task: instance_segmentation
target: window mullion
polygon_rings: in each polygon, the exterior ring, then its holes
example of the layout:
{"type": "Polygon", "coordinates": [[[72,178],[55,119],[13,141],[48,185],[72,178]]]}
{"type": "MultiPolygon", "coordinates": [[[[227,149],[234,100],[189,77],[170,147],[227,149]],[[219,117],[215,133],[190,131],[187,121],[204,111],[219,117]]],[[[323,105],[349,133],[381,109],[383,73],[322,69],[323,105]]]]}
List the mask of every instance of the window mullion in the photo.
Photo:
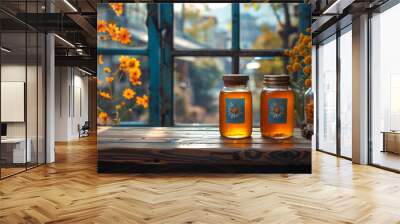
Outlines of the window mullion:
{"type": "Polygon", "coordinates": [[[150,92],[149,123],[150,126],[161,126],[161,106],[161,98],[159,89],[160,85],[160,33],[158,27],[158,4],[148,4],[148,16],[147,20],[148,34],[148,48],[150,79],[150,92]]]}
{"type": "Polygon", "coordinates": [[[172,54],[173,48],[173,3],[166,3],[164,4],[160,4],[161,34],[161,62],[160,73],[161,83],[160,87],[161,91],[161,99],[163,103],[161,105],[161,126],[174,126],[173,113],[174,104],[173,95],[173,67],[174,63],[172,54]]]}
{"type": "Polygon", "coordinates": [[[239,66],[240,60],[239,56],[240,46],[240,7],[239,3],[232,3],[232,48],[233,52],[232,59],[232,73],[237,74],[239,73],[239,66]]]}

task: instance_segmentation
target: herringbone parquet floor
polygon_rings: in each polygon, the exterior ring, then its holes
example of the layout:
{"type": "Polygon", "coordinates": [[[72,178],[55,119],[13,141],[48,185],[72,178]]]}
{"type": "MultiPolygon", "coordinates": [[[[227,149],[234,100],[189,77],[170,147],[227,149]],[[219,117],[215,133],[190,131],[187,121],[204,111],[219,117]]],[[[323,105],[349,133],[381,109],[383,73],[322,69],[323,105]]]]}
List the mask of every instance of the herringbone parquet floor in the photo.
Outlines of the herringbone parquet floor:
{"type": "Polygon", "coordinates": [[[368,166],[353,165],[348,161],[318,152],[313,153],[313,175],[236,175],[232,174],[218,175],[160,175],[96,174],[96,143],[94,138],[87,138],[80,141],[57,145],[57,163],[43,166],[19,175],[0,181],[0,223],[140,223],[166,223],[170,224],[189,223],[211,223],[215,224],[234,223],[364,223],[378,224],[400,223],[400,175],[368,166]]]}

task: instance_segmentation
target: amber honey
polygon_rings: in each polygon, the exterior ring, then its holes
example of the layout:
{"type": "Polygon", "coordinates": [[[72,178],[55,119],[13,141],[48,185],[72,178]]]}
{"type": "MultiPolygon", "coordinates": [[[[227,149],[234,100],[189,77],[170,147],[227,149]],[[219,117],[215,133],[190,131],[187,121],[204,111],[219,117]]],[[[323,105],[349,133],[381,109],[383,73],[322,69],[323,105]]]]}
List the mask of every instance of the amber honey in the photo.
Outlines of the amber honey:
{"type": "Polygon", "coordinates": [[[224,83],[224,88],[221,90],[219,98],[219,124],[220,134],[224,137],[237,139],[250,137],[252,132],[252,95],[250,91],[247,86],[248,76],[242,75],[226,75],[223,77],[224,83]]]}
{"type": "Polygon", "coordinates": [[[289,138],[293,136],[294,124],[294,94],[292,90],[287,86],[290,79],[286,76],[279,78],[275,77],[265,81],[266,85],[261,94],[260,107],[260,128],[262,136],[270,138],[279,139],[284,139],[289,138]]]}
{"type": "Polygon", "coordinates": [[[242,92],[225,92],[221,91],[219,100],[220,106],[219,117],[220,115],[220,132],[222,136],[230,138],[245,138],[251,136],[252,128],[252,97],[250,91],[242,92]],[[233,116],[237,113],[241,113],[237,108],[233,107],[229,108],[229,99],[243,99],[244,103],[244,111],[243,118],[244,116],[243,122],[239,121],[238,123],[234,122],[229,122],[229,118],[226,116],[233,116]]]}

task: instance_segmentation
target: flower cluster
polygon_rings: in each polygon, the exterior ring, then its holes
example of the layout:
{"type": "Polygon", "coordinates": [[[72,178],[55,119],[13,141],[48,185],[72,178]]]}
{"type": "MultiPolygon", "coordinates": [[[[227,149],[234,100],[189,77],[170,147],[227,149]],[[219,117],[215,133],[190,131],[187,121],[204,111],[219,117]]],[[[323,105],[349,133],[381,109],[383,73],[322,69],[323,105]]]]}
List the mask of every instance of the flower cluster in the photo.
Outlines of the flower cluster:
{"type": "MultiPolygon", "coordinates": [[[[302,71],[305,75],[304,85],[307,89],[311,87],[312,83],[311,76],[311,68],[312,60],[311,56],[312,46],[311,30],[309,27],[306,31],[306,34],[300,34],[298,39],[293,48],[289,50],[285,50],[285,55],[290,58],[287,68],[288,73],[293,74],[302,71]]],[[[313,114],[313,100],[309,100],[305,103],[304,108],[306,120],[312,122],[313,114]]]]}
{"type": "Polygon", "coordinates": [[[122,56],[119,57],[119,64],[115,67],[117,67],[113,73],[111,68],[107,66],[103,67],[104,60],[103,55],[99,55],[98,60],[98,65],[103,68],[104,73],[109,74],[102,80],[98,79],[98,84],[107,87],[97,91],[100,99],[112,102],[115,117],[109,114],[99,106],[98,109],[98,119],[100,124],[106,124],[109,120],[113,120],[115,123],[119,123],[123,115],[133,112],[134,108],[142,107],[143,109],[147,109],[149,105],[149,97],[143,93],[140,97],[134,89],[134,86],[140,86],[142,83],[140,79],[142,73],[140,67],[141,63],[136,57],[122,56]],[[120,94],[115,94],[112,83],[116,80],[126,79],[126,77],[129,81],[129,85],[120,92],[120,94]],[[123,110],[126,113],[122,113],[123,110]],[[111,94],[114,93],[114,96],[111,94]]]}
{"type": "MultiPolygon", "coordinates": [[[[290,57],[290,62],[288,66],[287,64],[287,69],[289,73],[293,73],[297,72],[301,70],[307,75],[309,76],[311,73],[311,50],[312,46],[311,39],[311,35],[300,34],[300,35],[294,47],[290,50],[285,50],[285,55],[289,57],[290,57]]],[[[307,32],[311,31],[308,27],[307,32]]]]}
{"type": "Polygon", "coordinates": [[[116,14],[117,16],[121,16],[123,13],[123,3],[109,3],[109,5],[113,10],[116,14]]]}
{"type": "MultiPolygon", "coordinates": [[[[137,58],[128,56],[120,56],[117,65],[113,66],[110,66],[111,62],[109,60],[106,64],[102,55],[98,55],[98,72],[103,74],[97,79],[98,89],[98,120],[100,124],[110,124],[111,121],[114,124],[119,124],[123,120],[132,117],[135,110],[142,111],[149,107],[149,98],[146,94],[142,94],[143,91],[139,88],[142,84],[141,77],[142,76],[141,63],[137,58]]],[[[132,44],[132,39],[131,34],[127,28],[118,25],[112,21],[106,21],[101,19],[97,21],[97,29],[99,41],[110,40],[124,45],[128,45],[132,44]]],[[[108,5],[119,18],[124,12],[124,3],[109,3],[108,5]]]]}
{"type": "Polygon", "coordinates": [[[101,40],[106,40],[109,38],[113,41],[119,42],[122,44],[127,45],[131,44],[131,35],[127,29],[127,28],[122,27],[118,27],[115,23],[108,23],[107,21],[103,20],[98,20],[97,23],[97,31],[101,40]]]}

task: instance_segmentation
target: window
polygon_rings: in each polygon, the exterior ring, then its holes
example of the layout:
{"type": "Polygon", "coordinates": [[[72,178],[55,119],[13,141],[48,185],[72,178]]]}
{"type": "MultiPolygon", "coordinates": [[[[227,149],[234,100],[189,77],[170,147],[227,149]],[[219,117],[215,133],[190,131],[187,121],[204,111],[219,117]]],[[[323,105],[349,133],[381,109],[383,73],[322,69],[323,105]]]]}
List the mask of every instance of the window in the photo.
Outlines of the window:
{"type": "Polygon", "coordinates": [[[98,48],[116,48],[120,49],[133,48],[146,48],[148,41],[148,32],[146,24],[147,12],[146,4],[142,3],[132,4],[123,4],[119,3],[114,5],[104,4],[98,4],[97,10],[98,22],[99,27],[97,40],[98,48]],[[124,40],[117,39],[117,30],[129,33],[132,37],[126,40],[130,43],[124,43],[124,40]]]}
{"type": "Polygon", "coordinates": [[[154,38],[149,39],[147,22],[148,10],[147,4],[141,3],[132,4],[114,3],[104,4],[98,4],[97,38],[98,44],[98,117],[100,125],[141,125],[153,122],[149,117],[149,81],[150,77],[149,64],[149,51],[148,44],[155,42],[154,38]]]}
{"type": "Polygon", "coordinates": [[[386,167],[400,171],[400,159],[397,151],[400,138],[398,134],[393,135],[389,135],[388,139],[384,140],[383,132],[400,131],[400,105],[398,97],[400,94],[400,69],[398,65],[398,53],[400,49],[398,42],[400,34],[397,30],[392,28],[398,26],[397,24],[400,19],[400,5],[397,5],[379,14],[375,14],[371,19],[371,42],[371,64],[372,68],[371,75],[371,109],[370,113],[371,119],[372,154],[371,155],[373,164],[386,167]]]}
{"type": "MultiPolygon", "coordinates": [[[[306,4],[266,3],[167,3],[162,4],[128,3],[99,4],[98,17],[98,40],[98,51],[103,63],[98,65],[99,89],[104,96],[98,96],[99,112],[100,124],[109,125],[145,125],[164,126],[178,124],[216,124],[218,120],[218,95],[222,85],[221,75],[229,73],[245,73],[250,75],[250,86],[253,90],[254,112],[254,123],[258,126],[259,118],[258,100],[264,74],[281,74],[287,72],[288,57],[284,55],[284,50],[293,46],[300,32],[305,32],[309,25],[309,8],[306,4]],[[115,78],[111,86],[107,77],[120,69],[118,59],[122,54],[140,60],[141,86],[129,84],[129,79],[115,78]],[[148,108],[139,105],[140,110],[131,112],[131,115],[121,119],[121,113],[115,109],[116,104],[127,104],[121,92],[128,87],[135,91],[135,96],[146,95],[149,101],[148,108]],[[124,29],[129,37],[125,42],[113,36],[114,24],[120,30],[124,29]],[[108,73],[103,72],[109,66],[112,72],[108,73]],[[113,100],[117,94],[122,100],[113,100]],[[106,93],[112,95],[112,100],[104,98],[110,98],[106,93]]],[[[300,86],[297,92],[300,96],[304,93],[305,88],[300,86]]],[[[298,125],[301,125],[303,113],[298,113],[298,125]]],[[[123,107],[118,106],[119,111],[123,107]]]]}
{"type": "Polygon", "coordinates": [[[340,150],[341,156],[344,156],[350,158],[352,157],[352,38],[351,25],[345,30],[344,30],[340,37],[340,145],[341,143],[340,150]]]}
{"type": "Polygon", "coordinates": [[[222,79],[222,75],[231,73],[231,58],[227,57],[176,57],[174,60],[175,64],[174,79],[174,93],[175,123],[206,123],[210,124],[214,123],[218,123],[218,106],[219,92],[223,85],[222,79]]]}
{"type": "MultiPolygon", "coordinates": [[[[46,156],[45,149],[45,77],[45,70],[44,72],[46,54],[45,49],[46,39],[44,33],[17,21],[6,13],[0,11],[0,17],[4,20],[10,21],[9,24],[2,23],[0,31],[0,81],[1,103],[0,108],[1,116],[1,132],[2,144],[0,144],[0,179],[10,176],[45,163],[46,156]]],[[[43,1],[37,1],[28,3],[25,1],[9,1],[3,3],[12,9],[19,9],[19,16],[23,17],[27,13],[39,13],[43,1]]]]}
{"type": "Polygon", "coordinates": [[[231,48],[232,38],[231,27],[232,29],[232,16],[231,11],[232,5],[227,3],[176,3],[174,6],[174,47],[177,49],[227,49],[231,48]]]}
{"type": "Polygon", "coordinates": [[[299,11],[296,10],[297,4],[270,4],[248,3],[240,4],[240,47],[243,49],[267,49],[271,50],[278,49],[278,50],[288,48],[292,46],[300,33],[295,29],[288,31],[282,32],[282,27],[297,27],[299,20],[298,16],[294,15],[299,11]]]}
{"type": "Polygon", "coordinates": [[[321,44],[318,49],[318,106],[318,144],[318,149],[331,153],[336,154],[336,138],[337,134],[336,123],[336,78],[337,74],[336,67],[336,36],[334,36],[321,44]]]}

